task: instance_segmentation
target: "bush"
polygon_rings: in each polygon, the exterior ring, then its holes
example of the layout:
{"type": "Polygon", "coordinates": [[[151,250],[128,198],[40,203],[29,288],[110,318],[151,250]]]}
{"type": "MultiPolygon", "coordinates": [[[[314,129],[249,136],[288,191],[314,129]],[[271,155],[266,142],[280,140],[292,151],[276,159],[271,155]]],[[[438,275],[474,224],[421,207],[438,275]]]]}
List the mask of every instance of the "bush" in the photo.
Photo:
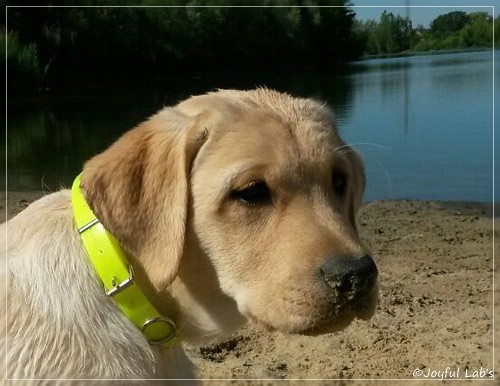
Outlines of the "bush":
{"type": "MultiPolygon", "coordinates": [[[[42,77],[42,72],[39,61],[37,47],[35,43],[25,44],[20,43],[17,33],[8,33],[0,32],[4,41],[7,39],[7,80],[9,83],[9,93],[15,93],[22,90],[37,88],[41,85],[42,77]],[[14,85],[8,80],[16,80],[14,85]]],[[[5,45],[2,45],[2,58],[6,58],[5,51],[5,45]]]]}

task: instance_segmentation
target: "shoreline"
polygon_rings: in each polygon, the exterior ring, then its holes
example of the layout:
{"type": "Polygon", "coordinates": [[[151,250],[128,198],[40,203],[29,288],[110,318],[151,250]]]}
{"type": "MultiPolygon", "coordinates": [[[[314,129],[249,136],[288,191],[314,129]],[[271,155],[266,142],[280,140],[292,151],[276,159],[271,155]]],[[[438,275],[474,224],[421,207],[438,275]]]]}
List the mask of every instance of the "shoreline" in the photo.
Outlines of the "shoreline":
{"type": "Polygon", "coordinates": [[[397,53],[378,54],[366,55],[357,60],[349,63],[356,63],[363,62],[367,60],[380,59],[386,59],[399,58],[419,56],[433,56],[450,54],[469,53],[489,51],[496,51],[500,49],[498,48],[493,49],[493,45],[492,47],[461,48],[442,50],[413,51],[410,50],[397,53]]]}

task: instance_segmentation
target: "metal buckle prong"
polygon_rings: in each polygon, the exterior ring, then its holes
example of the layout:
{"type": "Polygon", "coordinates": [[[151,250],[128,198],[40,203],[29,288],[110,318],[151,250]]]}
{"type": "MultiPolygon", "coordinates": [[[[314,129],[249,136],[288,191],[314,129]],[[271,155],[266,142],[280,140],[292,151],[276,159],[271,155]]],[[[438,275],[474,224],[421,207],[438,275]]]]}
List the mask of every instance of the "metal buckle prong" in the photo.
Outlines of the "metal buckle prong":
{"type": "Polygon", "coordinates": [[[78,233],[81,234],[99,222],[99,219],[95,218],[95,219],[84,225],[78,229],[78,233]]]}
{"type": "Polygon", "coordinates": [[[118,284],[116,284],[115,279],[114,277],[112,282],[113,288],[106,292],[106,295],[112,297],[121,292],[127,288],[134,283],[134,273],[133,269],[131,265],[129,265],[129,278],[125,279],[125,280],[118,284]]]}

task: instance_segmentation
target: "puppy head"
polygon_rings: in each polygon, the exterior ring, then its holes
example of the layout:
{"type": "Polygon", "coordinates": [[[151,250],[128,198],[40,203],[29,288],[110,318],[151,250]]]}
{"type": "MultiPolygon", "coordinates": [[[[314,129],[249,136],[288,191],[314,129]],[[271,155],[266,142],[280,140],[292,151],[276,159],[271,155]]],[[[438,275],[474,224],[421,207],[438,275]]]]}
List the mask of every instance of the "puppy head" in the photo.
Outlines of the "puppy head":
{"type": "Polygon", "coordinates": [[[254,91],[221,91],[189,99],[173,108],[165,109],[140,126],[127,133],[107,150],[88,162],[84,168],[82,186],[86,198],[103,224],[120,242],[128,253],[138,277],[154,294],[166,288],[178,277],[197,304],[213,315],[221,314],[221,303],[227,308],[222,313],[242,315],[268,328],[294,332],[314,331],[327,326],[342,327],[354,317],[370,315],[376,300],[376,267],[358,239],[355,216],[361,201],[364,185],[363,167],[360,157],[340,139],[335,129],[332,115],[327,108],[311,100],[295,98],[260,88],[254,91]]]}
{"type": "Polygon", "coordinates": [[[225,91],[193,98],[179,105],[178,109],[188,114],[202,111],[206,114],[204,123],[209,133],[193,164],[191,172],[192,215],[188,223],[199,245],[198,259],[208,259],[213,266],[223,292],[235,301],[241,314],[268,328],[294,332],[313,331],[324,327],[341,328],[356,316],[369,317],[373,312],[376,301],[377,268],[357,236],[355,214],[361,202],[364,186],[364,173],[361,158],[339,138],[335,128],[331,111],[314,101],[295,98],[266,89],[247,92],[225,91]]]}

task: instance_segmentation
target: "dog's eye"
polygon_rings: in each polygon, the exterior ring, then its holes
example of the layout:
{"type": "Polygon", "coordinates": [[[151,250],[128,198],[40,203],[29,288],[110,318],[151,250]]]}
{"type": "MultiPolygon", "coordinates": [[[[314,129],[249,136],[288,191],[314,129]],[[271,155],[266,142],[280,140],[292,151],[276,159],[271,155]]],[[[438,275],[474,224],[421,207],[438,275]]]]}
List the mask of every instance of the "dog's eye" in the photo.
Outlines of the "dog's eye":
{"type": "Polygon", "coordinates": [[[244,203],[250,205],[258,205],[267,204],[271,202],[271,194],[269,189],[266,183],[262,182],[254,182],[246,187],[240,190],[236,190],[231,193],[231,198],[239,200],[244,203]]]}
{"type": "Polygon", "coordinates": [[[334,193],[339,197],[344,197],[345,194],[347,189],[347,178],[346,174],[342,171],[338,170],[334,170],[332,174],[332,184],[334,193]]]}

